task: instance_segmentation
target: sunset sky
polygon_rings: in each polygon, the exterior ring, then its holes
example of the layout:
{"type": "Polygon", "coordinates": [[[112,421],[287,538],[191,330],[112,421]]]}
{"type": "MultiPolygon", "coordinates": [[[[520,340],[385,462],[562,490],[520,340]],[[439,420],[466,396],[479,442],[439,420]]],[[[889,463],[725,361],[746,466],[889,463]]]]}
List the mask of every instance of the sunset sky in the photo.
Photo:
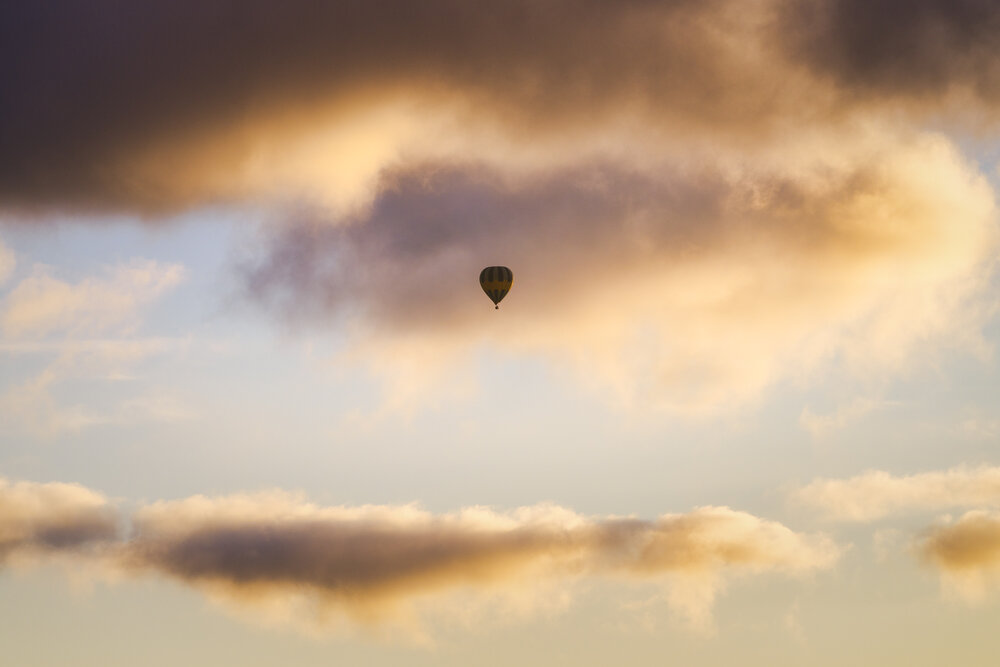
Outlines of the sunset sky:
{"type": "Polygon", "coordinates": [[[34,0],[0,5],[0,663],[20,666],[489,665],[996,665],[1000,644],[1000,214],[1000,4],[992,0],[288,0],[34,0]],[[478,285],[481,268],[510,266],[515,283],[497,311],[478,285]]]}

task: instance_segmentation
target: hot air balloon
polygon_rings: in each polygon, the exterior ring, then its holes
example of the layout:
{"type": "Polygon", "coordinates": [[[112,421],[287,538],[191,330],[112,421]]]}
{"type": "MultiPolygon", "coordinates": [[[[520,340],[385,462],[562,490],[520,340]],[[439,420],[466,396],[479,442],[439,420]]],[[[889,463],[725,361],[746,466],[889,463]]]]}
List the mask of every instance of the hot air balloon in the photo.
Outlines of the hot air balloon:
{"type": "Polygon", "coordinates": [[[498,304],[506,295],[512,286],[513,278],[512,272],[509,268],[502,266],[491,266],[483,269],[480,275],[480,283],[483,290],[487,295],[496,305],[496,309],[499,308],[498,304]]]}

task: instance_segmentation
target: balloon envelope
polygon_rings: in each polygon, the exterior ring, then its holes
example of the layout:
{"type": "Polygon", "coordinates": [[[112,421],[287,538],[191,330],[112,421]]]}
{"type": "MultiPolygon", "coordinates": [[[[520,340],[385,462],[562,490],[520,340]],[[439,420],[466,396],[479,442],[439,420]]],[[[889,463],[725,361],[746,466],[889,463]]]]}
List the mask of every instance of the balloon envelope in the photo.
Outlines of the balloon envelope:
{"type": "Polygon", "coordinates": [[[502,266],[492,266],[482,269],[480,276],[480,283],[483,290],[496,305],[506,296],[512,285],[513,279],[512,271],[509,268],[502,266]]]}

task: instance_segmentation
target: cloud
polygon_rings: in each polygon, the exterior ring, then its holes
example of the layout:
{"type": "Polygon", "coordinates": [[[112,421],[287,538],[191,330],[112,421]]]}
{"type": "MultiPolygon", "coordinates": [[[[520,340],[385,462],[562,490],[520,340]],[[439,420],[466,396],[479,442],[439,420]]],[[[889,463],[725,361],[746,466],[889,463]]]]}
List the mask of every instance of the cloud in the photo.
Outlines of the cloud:
{"type": "Polygon", "coordinates": [[[75,433],[92,426],[108,422],[107,417],[79,403],[67,406],[59,404],[51,391],[69,372],[72,364],[57,361],[32,378],[10,387],[0,395],[0,414],[4,419],[5,431],[11,435],[29,435],[42,438],[52,438],[68,433],[75,433]]]}
{"type": "Polygon", "coordinates": [[[57,390],[68,378],[119,375],[140,360],[178,348],[183,341],[160,338],[134,338],[144,308],[180,283],[184,276],[184,266],[137,259],[131,262],[105,267],[102,274],[86,277],[74,283],[56,278],[49,267],[36,265],[32,273],[10,288],[0,301],[0,355],[34,354],[50,358],[43,370],[32,377],[0,385],[0,415],[9,433],[47,438],[75,432],[98,424],[117,423],[142,419],[168,420],[178,418],[184,410],[180,403],[165,396],[132,396],[117,411],[99,410],[84,404],[62,405],[56,397],[57,390]]]}
{"type": "Polygon", "coordinates": [[[245,264],[246,293],[287,321],[333,322],[355,332],[370,359],[394,358],[393,375],[405,374],[408,346],[430,360],[482,344],[563,359],[600,387],[612,387],[623,400],[695,412],[746,402],[795,369],[795,381],[834,360],[863,375],[892,373],[909,365],[920,346],[947,341],[979,351],[986,312],[981,303],[997,240],[994,199],[988,184],[937,134],[894,136],[846,135],[818,150],[787,147],[771,158],[748,164],[723,158],[709,163],[662,162],[657,169],[635,170],[612,161],[518,174],[482,165],[429,164],[385,173],[369,210],[332,221],[320,213],[305,213],[279,227],[267,253],[245,264]],[[516,282],[500,313],[485,317],[475,278],[482,266],[499,263],[512,267],[516,282]]]}
{"type": "Polygon", "coordinates": [[[0,239],[0,287],[4,284],[13,272],[16,265],[16,257],[14,253],[2,243],[2,239],[0,239]]]}
{"type": "Polygon", "coordinates": [[[793,0],[783,4],[779,30],[792,37],[783,40],[793,57],[799,57],[819,76],[831,77],[845,93],[867,98],[914,102],[939,108],[950,92],[964,94],[963,102],[976,101],[995,111],[1000,85],[1000,51],[995,36],[1000,27],[1000,8],[995,3],[978,0],[820,0],[793,0]]]}
{"type": "MultiPolygon", "coordinates": [[[[26,221],[25,211],[137,211],[149,218],[187,207],[214,204],[270,206],[278,227],[272,248],[248,269],[250,293],[299,320],[348,322],[383,359],[389,349],[410,349],[432,360],[492,336],[496,327],[478,320],[458,277],[495,262],[517,264],[514,294],[527,323],[501,345],[558,356],[629,403],[647,401],[692,413],[750,401],[776,382],[802,379],[834,358],[865,374],[896,370],[923,356],[919,347],[948,340],[981,351],[982,287],[996,248],[993,190],[946,138],[921,130],[926,103],[908,104],[910,70],[887,65],[884,87],[840,64],[841,32],[866,44],[869,30],[885,43],[912,44],[916,35],[944,33],[940,62],[974,62],[926,76],[927,100],[992,60],[993,47],[976,32],[993,14],[965,1],[952,6],[922,0],[900,23],[884,20],[896,4],[770,0],[684,0],[457,2],[288,3],[156,2],[134,7],[100,0],[60,7],[10,6],[0,10],[6,69],[0,85],[16,103],[0,109],[0,205],[26,221]]],[[[970,84],[976,108],[993,108],[987,85],[970,84]]],[[[431,372],[420,362],[399,384],[431,372]]]]}
{"type": "Polygon", "coordinates": [[[826,536],[798,534],[781,525],[723,507],[705,507],[683,515],[665,515],[653,521],[584,517],[557,506],[524,507],[506,514],[475,506],[453,514],[433,515],[411,506],[316,507],[288,494],[273,493],[212,499],[203,497],[151,505],[139,510],[132,521],[136,532],[124,551],[126,568],[164,573],[242,606],[274,605],[288,600],[309,601],[316,616],[329,607],[336,607],[361,623],[379,623],[409,604],[463,590],[491,592],[552,584],[586,576],[623,577],[652,580],[670,579],[668,599],[674,609],[692,621],[705,623],[716,595],[731,574],[773,572],[803,574],[832,567],[840,551],[826,536]]]}
{"type": "Polygon", "coordinates": [[[662,588],[672,609],[700,628],[710,623],[712,603],[732,577],[770,573],[804,576],[833,567],[842,550],[823,534],[796,533],[781,524],[724,507],[702,507],[685,514],[666,514],[654,520],[584,516],[556,505],[539,505],[503,512],[478,506],[436,515],[414,506],[317,506],[296,495],[279,491],[211,498],[202,496],[143,505],[126,518],[102,495],[75,484],[12,482],[0,478],[0,562],[58,555],[94,557],[106,574],[160,574],[192,586],[245,615],[265,617],[277,610],[294,610],[282,620],[315,631],[337,630],[330,622],[343,619],[368,628],[401,623],[415,632],[427,620],[445,613],[456,600],[465,611],[500,601],[506,610],[526,612],[568,602],[567,591],[575,581],[597,577],[620,581],[648,582],[662,588]]]}
{"type": "Polygon", "coordinates": [[[825,437],[834,431],[841,429],[871,412],[885,407],[889,403],[881,399],[861,397],[857,397],[849,403],[838,406],[833,414],[817,414],[808,407],[803,408],[799,418],[799,425],[815,438],[825,437]]]}
{"type": "Polygon", "coordinates": [[[1000,435],[1000,420],[973,416],[963,420],[959,426],[959,430],[966,436],[978,439],[993,439],[1000,435]]]}
{"type": "Polygon", "coordinates": [[[552,142],[616,144],[615,129],[634,127],[632,149],[695,141],[736,151],[853,118],[852,92],[863,87],[869,96],[917,90],[930,100],[958,82],[968,83],[983,107],[993,104],[997,50],[990,41],[997,12],[974,0],[951,3],[922,0],[904,12],[899,2],[744,0],[628,0],[611,4],[592,0],[515,0],[504,4],[431,0],[417,4],[391,0],[360,4],[249,1],[236,8],[221,0],[156,2],[131,7],[116,0],[64,3],[57,11],[31,5],[5,6],[0,14],[6,67],[0,86],[13,102],[0,110],[0,206],[16,209],[132,210],[155,214],[196,205],[289,197],[335,190],[355,199],[384,166],[437,157],[451,145],[492,162],[498,143],[559,153],[552,142]]]}
{"type": "Polygon", "coordinates": [[[137,380],[132,374],[136,366],[152,358],[180,353],[191,344],[189,339],[136,337],[119,337],[95,338],[35,338],[6,340],[0,339],[0,354],[10,357],[29,356],[50,360],[39,373],[25,378],[13,379],[0,389],[0,414],[7,434],[48,439],[99,425],[133,423],[139,421],[172,422],[191,418],[197,413],[178,398],[158,389],[142,390],[133,383],[121,390],[129,392],[118,406],[110,409],[106,405],[98,407],[89,403],[90,395],[67,406],[61,391],[68,381],[84,379],[89,382],[104,381],[137,380]]]}
{"type": "Polygon", "coordinates": [[[843,521],[872,521],[898,513],[936,511],[964,507],[992,507],[1000,505],[1000,467],[983,466],[975,468],[962,467],[907,476],[894,476],[882,471],[870,471],[849,479],[818,479],[792,493],[794,501],[822,512],[831,519],[843,521]]]}
{"type": "Polygon", "coordinates": [[[416,102],[418,116],[431,112],[494,120],[510,134],[558,131],[571,125],[589,126],[627,107],[650,108],[649,117],[679,117],[688,124],[705,115],[724,122],[745,122],[774,95],[753,85],[764,73],[742,64],[755,61],[743,34],[762,19],[740,9],[743,3],[631,0],[619,3],[554,1],[541,4],[523,0],[500,5],[434,0],[416,5],[394,1],[359,4],[271,3],[260,0],[242,4],[236,12],[225,2],[161,2],[132,7],[110,0],[96,3],[69,3],[52,12],[33,6],[5,7],[0,17],[7,68],[2,85],[11,100],[0,117],[4,150],[0,166],[0,202],[28,207],[70,202],[80,207],[125,206],[153,211],[195,201],[213,201],[242,194],[243,181],[273,145],[297,136],[293,126],[334,126],[338,117],[400,99],[416,102]]]}
{"type": "Polygon", "coordinates": [[[28,559],[47,554],[80,552],[90,547],[110,544],[117,540],[117,513],[105,497],[79,485],[58,483],[13,482],[0,478],[0,566],[12,559],[28,559]]]}
{"type": "Polygon", "coordinates": [[[391,345],[431,357],[497,327],[478,321],[458,276],[496,262],[517,264],[515,293],[527,325],[503,344],[557,355],[631,402],[646,400],[693,413],[752,399],[796,368],[805,376],[834,357],[868,373],[901,368],[927,343],[950,341],[983,349],[981,288],[996,246],[994,195],[986,180],[940,135],[921,131],[926,103],[909,104],[909,90],[925,90],[930,100],[967,81],[977,108],[991,108],[988,68],[996,51],[985,37],[995,13],[968,0],[950,5],[921,0],[897,22],[894,2],[689,0],[454,2],[290,3],[157,2],[135,7],[99,0],[96,5],[72,2],[53,12],[31,5],[0,9],[6,69],[0,85],[16,103],[0,109],[0,206],[13,211],[139,211],[148,217],[203,204],[268,205],[278,223],[273,246],[248,272],[250,293],[299,319],[347,321],[384,356],[391,345]],[[928,44],[939,70],[894,64],[891,44],[903,44],[919,63],[928,44]],[[873,73],[846,63],[845,42],[873,50],[873,73]]]}
{"type": "Polygon", "coordinates": [[[918,552],[925,561],[939,571],[946,589],[971,602],[981,601],[987,594],[1000,585],[1000,514],[975,509],[965,514],[956,521],[941,523],[928,530],[918,546],[918,552]]]}
{"type": "MultiPolygon", "coordinates": [[[[129,398],[123,398],[115,408],[89,406],[85,400],[67,405],[56,396],[59,385],[67,380],[85,375],[88,368],[106,373],[108,368],[121,368],[122,358],[116,358],[113,352],[105,351],[84,359],[77,359],[71,354],[65,355],[48,366],[37,375],[10,387],[0,394],[0,415],[4,420],[4,428],[7,435],[27,436],[46,439],[77,433],[85,429],[100,425],[117,425],[139,423],[172,423],[185,421],[195,418],[197,412],[179,398],[160,391],[146,392],[136,395],[132,386],[129,398]]],[[[127,360],[132,363],[136,357],[127,360]]]]}
{"type": "Polygon", "coordinates": [[[183,277],[184,271],[180,265],[141,260],[136,260],[129,264],[108,267],[103,277],[91,277],[74,284],[53,277],[49,268],[40,265],[27,277],[10,290],[0,304],[0,330],[6,338],[37,338],[59,333],[68,336],[93,335],[126,328],[133,324],[138,309],[178,284],[183,277]]]}

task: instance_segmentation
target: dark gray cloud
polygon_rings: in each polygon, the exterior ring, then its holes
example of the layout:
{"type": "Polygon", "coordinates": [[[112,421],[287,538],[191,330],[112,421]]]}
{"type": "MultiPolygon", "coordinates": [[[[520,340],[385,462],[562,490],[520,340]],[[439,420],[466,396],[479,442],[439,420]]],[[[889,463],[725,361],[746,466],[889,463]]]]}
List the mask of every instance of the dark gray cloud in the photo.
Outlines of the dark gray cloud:
{"type": "Polygon", "coordinates": [[[949,90],[964,88],[990,105],[996,105],[1000,89],[1000,4],[992,0],[790,0],[784,4],[780,28],[782,37],[794,56],[800,56],[819,75],[832,78],[845,94],[879,98],[908,97],[938,105],[949,90]]]}
{"type": "Polygon", "coordinates": [[[268,1],[190,0],[135,3],[118,0],[5,3],[0,11],[0,96],[0,203],[25,206],[70,203],[80,206],[136,207],[153,211],[226,194],[221,173],[248,160],[258,137],[277,124],[296,124],[312,117],[316,109],[366,104],[392,94],[459,105],[477,117],[504,117],[516,133],[534,128],[561,128],[574,121],[589,123],[632,103],[652,104],[662,114],[688,116],[746,115],[715,98],[718,91],[755,93],[730,71],[736,61],[720,50],[726,37],[710,18],[718,2],[630,0],[616,3],[558,0],[495,3],[446,0],[413,3],[396,0],[273,3],[268,1]],[[176,161],[177,173],[164,175],[146,168],[148,160],[176,161]]]}
{"type": "Polygon", "coordinates": [[[646,262],[692,249],[727,230],[718,227],[739,224],[725,218],[724,209],[734,195],[718,173],[660,173],[655,177],[610,166],[583,167],[515,180],[484,166],[424,165],[384,174],[371,209],[358,217],[336,221],[306,213],[276,228],[267,254],[244,265],[245,286],[250,296],[291,319],[355,316],[372,323],[411,328],[453,326],[477,295],[459,277],[477,276],[482,266],[500,262],[516,268],[516,282],[533,308],[546,308],[555,294],[569,301],[586,295],[588,284],[597,284],[624,264],[646,262]]]}
{"type": "Polygon", "coordinates": [[[628,0],[612,3],[590,0],[459,1],[347,0],[326,3],[213,0],[197,1],[45,0],[0,6],[0,207],[19,209],[130,210],[154,214],[198,204],[248,199],[260,185],[242,179],[264,146],[280,146],[318,126],[336,126],[349,113],[363,113],[389,101],[404,99],[426,113],[441,111],[457,117],[457,126],[485,125],[499,129],[511,141],[529,145],[536,137],[605,132],[623,114],[654,134],[697,135],[718,143],[766,142],[798,128],[827,124],[846,115],[856,97],[915,97],[936,102],[950,87],[967,87],[992,106],[998,89],[998,8],[988,0],[850,0],[741,2],[736,0],[628,0]]]}

